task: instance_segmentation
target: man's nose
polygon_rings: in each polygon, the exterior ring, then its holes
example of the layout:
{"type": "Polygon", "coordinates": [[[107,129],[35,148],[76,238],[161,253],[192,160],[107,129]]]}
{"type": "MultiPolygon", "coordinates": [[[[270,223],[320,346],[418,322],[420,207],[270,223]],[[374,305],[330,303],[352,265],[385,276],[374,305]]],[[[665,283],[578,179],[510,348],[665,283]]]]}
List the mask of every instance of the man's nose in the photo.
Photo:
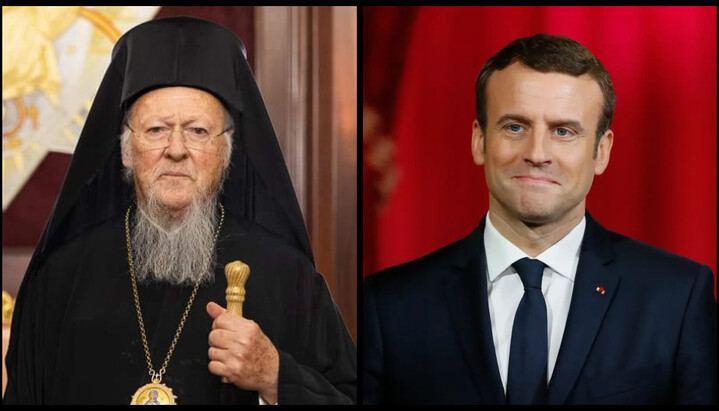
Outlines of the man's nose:
{"type": "Polygon", "coordinates": [[[169,137],[169,144],[165,152],[168,156],[176,160],[178,160],[188,156],[189,152],[185,144],[185,139],[182,129],[175,129],[173,128],[169,137]]]}
{"type": "Polygon", "coordinates": [[[550,131],[548,130],[535,129],[530,135],[523,154],[524,160],[538,166],[551,163],[551,140],[550,131]]]}

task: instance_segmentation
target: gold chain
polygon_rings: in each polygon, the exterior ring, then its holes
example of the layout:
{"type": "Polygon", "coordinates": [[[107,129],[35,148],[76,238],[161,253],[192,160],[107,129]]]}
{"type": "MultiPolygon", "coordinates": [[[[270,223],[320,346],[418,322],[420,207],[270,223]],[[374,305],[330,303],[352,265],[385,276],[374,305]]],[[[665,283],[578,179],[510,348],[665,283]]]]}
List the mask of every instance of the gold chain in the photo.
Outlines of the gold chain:
{"type": "MultiPolygon", "coordinates": [[[[154,371],[151,360],[149,346],[147,341],[143,318],[140,306],[134,268],[132,251],[130,237],[129,225],[130,205],[126,213],[125,224],[129,267],[136,311],[147,363],[148,365],[149,373],[153,383],[159,384],[165,372],[168,364],[185,323],[190,310],[199,289],[201,278],[198,279],[196,284],[189,299],[188,304],[181,319],[180,323],[162,366],[158,373],[154,371]]],[[[216,245],[218,236],[224,220],[224,207],[220,203],[221,217],[215,234],[214,243],[216,245]]]]}

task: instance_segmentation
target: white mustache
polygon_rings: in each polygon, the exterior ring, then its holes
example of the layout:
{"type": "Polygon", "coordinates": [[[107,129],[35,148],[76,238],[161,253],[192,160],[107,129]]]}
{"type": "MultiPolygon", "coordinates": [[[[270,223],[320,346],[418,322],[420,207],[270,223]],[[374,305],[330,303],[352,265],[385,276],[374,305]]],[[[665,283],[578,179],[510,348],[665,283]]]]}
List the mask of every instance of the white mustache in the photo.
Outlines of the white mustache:
{"type": "Polygon", "coordinates": [[[161,168],[156,170],[153,176],[153,181],[156,181],[164,174],[170,173],[175,174],[180,174],[185,175],[189,177],[194,181],[197,177],[196,171],[188,168],[178,170],[166,168],[161,168]]]}

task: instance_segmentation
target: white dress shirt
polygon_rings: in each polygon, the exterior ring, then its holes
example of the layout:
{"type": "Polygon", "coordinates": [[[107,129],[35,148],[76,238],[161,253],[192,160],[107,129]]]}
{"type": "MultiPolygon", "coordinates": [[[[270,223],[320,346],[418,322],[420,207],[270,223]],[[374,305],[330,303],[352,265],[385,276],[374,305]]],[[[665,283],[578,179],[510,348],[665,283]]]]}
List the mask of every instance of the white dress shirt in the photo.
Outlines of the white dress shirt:
{"type": "MultiPolygon", "coordinates": [[[[487,281],[490,318],[496,355],[503,386],[506,394],[509,357],[514,317],[520,301],[524,294],[523,284],[517,272],[511,265],[518,260],[529,256],[499,233],[492,224],[488,212],[484,234],[484,244],[487,261],[487,281]]],[[[548,383],[551,378],[558,354],[565,326],[573,290],[574,281],[579,259],[580,248],[586,225],[586,217],[564,237],[535,258],[546,264],[542,279],[542,291],[547,309],[548,351],[548,383]]]]}

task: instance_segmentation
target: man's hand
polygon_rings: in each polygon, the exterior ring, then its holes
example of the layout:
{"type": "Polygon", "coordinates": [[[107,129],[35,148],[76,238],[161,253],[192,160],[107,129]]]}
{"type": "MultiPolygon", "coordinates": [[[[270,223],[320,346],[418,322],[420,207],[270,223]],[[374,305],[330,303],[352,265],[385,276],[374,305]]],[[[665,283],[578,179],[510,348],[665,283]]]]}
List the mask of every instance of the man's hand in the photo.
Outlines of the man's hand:
{"type": "Polygon", "coordinates": [[[213,320],[212,329],[209,335],[209,371],[215,375],[228,378],[231,382],[241,389],[258,391],[263,400],[270,404],[277,403],[277,395],[279,364],[279,354],[270,340],[262,331],[257,323],[231,313],[227,313],[225,309],[214,302],[210,302],[205,309],[213,320]]]}

